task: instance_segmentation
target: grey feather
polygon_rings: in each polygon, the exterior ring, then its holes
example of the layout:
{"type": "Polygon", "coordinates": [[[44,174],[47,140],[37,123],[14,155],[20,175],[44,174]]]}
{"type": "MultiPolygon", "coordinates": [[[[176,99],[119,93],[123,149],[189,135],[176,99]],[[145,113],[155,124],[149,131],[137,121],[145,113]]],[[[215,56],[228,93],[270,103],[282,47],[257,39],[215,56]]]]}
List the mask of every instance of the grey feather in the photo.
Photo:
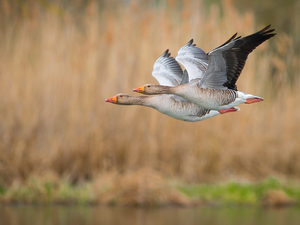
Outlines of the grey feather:
{"type": "Polygon", "coordinates": [[[182,64],[188,72],[189,76],[189,81],[190,81],[194,79],[202,78],[207,68],[208,64],[208,57],[206,53],[201,49],[197,47],[196,48],[196,44],[193,44],[193,39],[191,39],[188,43],[179,50],[177,55],[176,60],[182,64]]]}
{"type": "Polygon", "coordinates": [[[175,86],[179,85],[181,83],[183,74],[182,70],[180,66],[176,60],[172,57],[170,57],[170,55],[169,50],[166,50],[156,61],[153,67],[152,76],[161,84],[159,85],[175,86]]]}
{"type": "Polygon", "coordinates": [[[215,49],[208,53],[209,61],[207,70],[198,85],[203,88],[220,89],[228,89],[237,90],[236,82],[240,75],[243,69],[247,59],[248,55],[258,46],[262,43],[277,34],[273,33],[274,29],[269,29],[270,25],[251,35],[244,37],[239,37],[234,39],[235,35],[230,38],[234,40],[233,41],[225,43],[218,48],[215,49]]]}

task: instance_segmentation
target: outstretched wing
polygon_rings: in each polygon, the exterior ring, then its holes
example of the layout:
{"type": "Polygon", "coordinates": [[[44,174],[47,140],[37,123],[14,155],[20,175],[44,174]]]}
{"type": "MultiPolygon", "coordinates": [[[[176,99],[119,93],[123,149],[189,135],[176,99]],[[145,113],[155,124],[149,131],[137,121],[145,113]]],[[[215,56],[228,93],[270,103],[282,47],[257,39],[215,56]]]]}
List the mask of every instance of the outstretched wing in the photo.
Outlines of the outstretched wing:
{"type": "Polygon", "coordinates": [[[237,91],[236,82],[239,77],[247,59],[248,55],[258,46],[265,41],[276,35],[276,33],[272,33],[275,29],[269,29],[271,25],[270,25],[251,35],[241,38],[237,38],[230,42],[215,49],[208,53],[209,62],[207,70],[203,77],[199,83],[199,86],[203,88],[222,89],[233,89],[237,91]]]}
{"type": "Polygon", "coordinates": [[[180,84],[182,80],[183,73],[181,68],[177,61],[172,57],[170,57],[170,55],[169,50],[166,50],[155,62],[153,67],[152,76],[158,81],[160,85],[171,86],[176,86],[180,84]]]}
{"type": "Polygon", "coordinates": [[[194,80],[192,79],[202,78],[207,68],[208,64],[208,57],[206,53],[201,49],[197,47],[196,48],[196,44],[193,44],[193,39],[191,39],[188,43],[179,50],[176,59],[179,62],[184,66],[188,73],[189,77],[189,81],[194,80]]]}

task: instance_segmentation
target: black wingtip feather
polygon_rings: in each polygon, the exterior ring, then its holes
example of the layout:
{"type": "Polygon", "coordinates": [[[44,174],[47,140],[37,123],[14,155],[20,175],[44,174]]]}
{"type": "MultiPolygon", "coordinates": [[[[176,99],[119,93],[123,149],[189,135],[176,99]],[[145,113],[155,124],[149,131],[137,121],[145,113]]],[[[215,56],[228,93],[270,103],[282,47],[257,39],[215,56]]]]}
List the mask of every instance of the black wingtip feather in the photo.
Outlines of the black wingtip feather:
{"type": "Polygon", "coordinates": [[[193,44],[193,39],[192,39],[185,45],[190,46],[193,44]]]}
{"type": "Polygon", "coordinates": [[[168,54],[169,50],[168,48],[162,55],[162,56],[166,56],[168,54]]]}
{"type": "MultiPolygon", "coordinates": [[[[231,37],[224,43],[216,48],[214,49],[217,49],[224,46],[229,43],[237,39],[241,38],[241,36],[240,36],[236,38],[235,38],[237,35],[237,33],[236,33],[231,37]]],[[[206,53],[209,54],[209,53],[210,52],[206,53]]]]}
{"type": "Polygon", "coordinates": [[[234,41],[241,38],[243,36],[239,36],[237,37],[233,40],[231,41],[234,41]]]}
{"type": "Polygon", "coordinates": [[[271,33],[275,31],[275,29],[268,29],[272,26],[270,25],[266,26],[266,27],[255,33],[242,38],[239,37],[234,40],[235,42],[234,46],[230,49],[222,53],[225,57],[226,63],[228,66],[227,78],[227,82],[222,85],[226,87],[230,89],[232,89],[237,90],[236,83],[237,79],[239,78],[240,74],[243,69],[246,62],[248,56],[254,49],[267,40],[276,35],[276,33],[271,33]],[[232,58],[232,57],[232,53],[234,53],[236,57],[232,58]],[[235,67],[234,71],[231,70],[235,67]]]}
{"type": "Polygon", "coordinates": [[[172,54],[170,52],[169,54],[169,49],[167,49],[162,55],[161,57],[168,57],[172,54]]]}

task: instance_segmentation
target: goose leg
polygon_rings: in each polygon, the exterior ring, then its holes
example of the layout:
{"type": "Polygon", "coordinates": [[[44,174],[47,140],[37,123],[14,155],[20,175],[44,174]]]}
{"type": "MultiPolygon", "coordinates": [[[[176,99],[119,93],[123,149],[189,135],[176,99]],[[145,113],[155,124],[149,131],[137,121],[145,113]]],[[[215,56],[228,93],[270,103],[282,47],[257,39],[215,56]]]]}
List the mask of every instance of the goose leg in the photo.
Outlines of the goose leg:
{"type": "Polygon", "coordinates": [[[239,110],[240,109],[236,107],[232,107],[232,108],[221,110],[217,111],[222,114],[230,112],[234,112],[239,110]]]}
{"type": "Polygon", "coordinates": [[[248,100],[247,98],[245,104],[251,104],[256,102],[260,102],[264,100],[261,98],[249,98],[248,100]]]}

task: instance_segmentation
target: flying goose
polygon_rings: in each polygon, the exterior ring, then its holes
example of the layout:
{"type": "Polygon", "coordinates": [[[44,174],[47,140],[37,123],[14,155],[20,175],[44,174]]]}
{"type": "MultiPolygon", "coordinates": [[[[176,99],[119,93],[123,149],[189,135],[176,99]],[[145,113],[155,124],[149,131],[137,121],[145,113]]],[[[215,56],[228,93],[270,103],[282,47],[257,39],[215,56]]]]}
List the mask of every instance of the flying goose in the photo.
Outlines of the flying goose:
{"type": "MultiPolygon", "coordinates": [[[[115,96],[107,99],[106,98],[106,102],[109,102],[122,105],[139,105],[151,107],[164,114],[176,119],[191,122],[195,122],[204,120],[212,117],[218,115],[230,112],[238,111],[239,107],[235,107],[228,109],[218,111],[205,109],[188,101],[181,97],[177,95],[164,95],[142,96],[133,97],[126,94],[119,94],[115,96]]],[[[173,57],[170,57],[170,53],[167,49],[155,62],[153,68],[152,75],[161,85],[170,86],[174,87],[180,85],[183,81],[183,74],[182,70],[180,66],[173,57]]],[[[188,73],[184,72],[187,77],[186,81],[188,81],[188,73]]]]}
{"type": "MultiPolygon", "coordinates": [[[[197,75],[188,73],[190,76],[196,77],[188,83],[172,87],[168,86],[148,84],[136,89],[141,93],[152,95],[153,94],[175,94],[181,96],[187,100],[207,109],[214,110],[222,110],[231,108],[243,103],[249,104],[257,102],[263,101],[263,98],[242,92],[237,90],[236,82],[240,75],[249,54],[258,46],[265,41],[276,35],[276,33],[272,33],[275,29],[269,29],[271,25],[270,25],[251,35],[244,37],[239,37],[230,41],[207,53],[208,57],[208,66],[202,78],[197,75]]],[[[196,47],[191,44],[190,43],[190,48],[196,47]]],[[[180,62],[180,53],[177,58],[180,62]]]]}

